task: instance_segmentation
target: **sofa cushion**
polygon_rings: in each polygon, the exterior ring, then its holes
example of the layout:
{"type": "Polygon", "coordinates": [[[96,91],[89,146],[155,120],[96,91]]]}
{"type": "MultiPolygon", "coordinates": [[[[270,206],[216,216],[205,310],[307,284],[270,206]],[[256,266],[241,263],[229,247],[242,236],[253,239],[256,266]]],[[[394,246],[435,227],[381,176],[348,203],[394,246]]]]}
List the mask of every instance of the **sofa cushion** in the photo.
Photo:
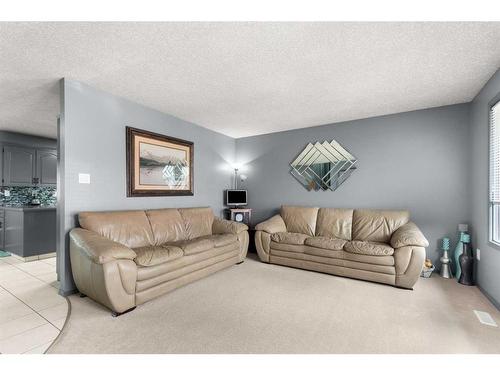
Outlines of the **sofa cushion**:
{"type": "Polygon", "coordinates": [[[154,237],[155,245],[162,245],[171,242],[186,240],[187,238],[184,221],[178,209],[172,208],[167,209],[147,210],[146,213],[151,225],[154,237]]]}
{"type": "Polygon", "coordinates": [[[300,233],[305,234],[309,236],[314,236],[315,232],[318,209],[319,208],[313,207],[285,206],[281,206],[281,216],[284,221],[286,226],[287,232],[300,233]]]}
{"type": "Polygon", "coordinates": [[[393,211],[371,210],[354,210],[353,216],[352,239],[358,241],[368,241],[385,243],[389,243],[392,234],[401,226],[405,224],[409,221],[409,211],[393,211]]]}
{"type": "Polygon", "coordinates": [[[199,208],[182,208],[178,209],[183,219],[186,231],[187,239],[189,240],[204,236],[211,235],[212,233],[212,228],[214,217],[213,210],[209,207],[203,207],[199,208]]]}
{"type": "Polygon", "coordinates": [[[93,212],[81,212],[79,215],[79,223],[82,228],[92,231],[111,240],[122,244],[130,248],[134,248],[153,245],[154,243],[154,238],[149,221],[144,210],[138,210],[136,211],[93,212]]]}
{"type": "Polygon", "coordinates": [[[316,236],[329,237],[347,240],[352,240],[352,229],[353,209],[324,208],[320,208],[318,212],[316,227],[316,236]]]}
{"type": "Polygon", "coordinates": [[[233,234],[216,234],[214,235],[205,236],[198,238],[201,239],[205,239],[209,240],[213,242],[215,247],[220,247],[228,245],[234,243],[238,241],[238,239],[237,235],[233,234]]]}
{"type": "Polygon", "coordinates": [[[209,250],[215,247],[214,241],[204,238],[197,238],[197,239],[182,241],[168,244],[168,246],[175,246],[181,248],[185,255],[195,254],[209,250]]]}
{"type": "Polygon", "coordinates": [[[297,245],[303,245],[305,242],[305,240],[310,237],[306,235],[301,233],[279,232],[271,234],[271,240],[275,242],[286,244],[297,245]]]}
{"type": "Polygon", "coordinates": [[[169,246],[147,246],[133,249],[137,256],[134,260],[137,265],[148,267],[167,262],[180,258],[184,255],[183,251],[179,247],[169,246]]]}
{"type": "Polygon", "coordinates": [[[351,253],[366,255],[377,256],[390,256],[394,254],[394,249],[390,246],[384,243],[371,242],[365,241],[350,241],[344,245],[344,250],[351,253]]]}
{"type": "Polygon", "coordinates": [[[305,240],[305,244],[309,246],[325,249],[332,250],[343,250],[343,248],[347,241],[342,239],[333,238],[325,237],[310,237],[305,240]]]}

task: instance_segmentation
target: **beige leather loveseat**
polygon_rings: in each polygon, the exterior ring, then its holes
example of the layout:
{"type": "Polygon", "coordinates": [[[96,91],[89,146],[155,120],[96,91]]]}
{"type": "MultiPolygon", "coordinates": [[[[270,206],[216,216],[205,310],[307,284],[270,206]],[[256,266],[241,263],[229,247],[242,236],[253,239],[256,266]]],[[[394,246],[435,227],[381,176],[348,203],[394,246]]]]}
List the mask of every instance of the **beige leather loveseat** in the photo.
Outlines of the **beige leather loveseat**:
{"type": "Polygon", "coordinates": [[[409,213],[405,211],[387,211],[281,206],[281,213],[256,226],[255,242],[259,257],[264,262],[277,264],[337,275],[383,283],[405,288],[411,289],[418,279],[425,259],[425,249],[429,244],[415,224],[409,221],[409,213]]]}
{"type": "Polygon", "coordinates": [[[103,212],[83,212],[78,215],[81,228],[75,228],[70,233],[70,254],[73,277],[79,291],[111,309],[115,315],[129,310],[138,305],[181,286],[244,260],[248,249],[248,234],[246,225],[216,218],[210,208],[183,208],[150,210],[103,212]]]}

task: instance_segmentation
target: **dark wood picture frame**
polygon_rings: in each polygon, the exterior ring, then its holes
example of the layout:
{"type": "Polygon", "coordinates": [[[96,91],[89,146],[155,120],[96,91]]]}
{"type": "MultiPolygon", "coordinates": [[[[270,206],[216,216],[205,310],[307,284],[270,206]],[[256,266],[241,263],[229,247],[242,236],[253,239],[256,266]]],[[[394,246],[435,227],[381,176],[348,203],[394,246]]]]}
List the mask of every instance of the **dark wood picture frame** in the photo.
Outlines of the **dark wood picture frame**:
{"type": "Polygon", "coordinates": [[[127,182],[127,197],[165,196],[190,196],[194,195],[194,143],[189,141],[184,140],[127,126],[126,129],[126,160],[127,182]],[[188,149],[189,159],[189,185],[187,189],[171,189],[163,188],[159,185],[152,185],[148,188],[140,188],[147,185],[138,185],[139,177],[139,160],[137,160],[136,137],[139,137],[152,140],[154,142],[164,142],[180,146],[188,149]]]}

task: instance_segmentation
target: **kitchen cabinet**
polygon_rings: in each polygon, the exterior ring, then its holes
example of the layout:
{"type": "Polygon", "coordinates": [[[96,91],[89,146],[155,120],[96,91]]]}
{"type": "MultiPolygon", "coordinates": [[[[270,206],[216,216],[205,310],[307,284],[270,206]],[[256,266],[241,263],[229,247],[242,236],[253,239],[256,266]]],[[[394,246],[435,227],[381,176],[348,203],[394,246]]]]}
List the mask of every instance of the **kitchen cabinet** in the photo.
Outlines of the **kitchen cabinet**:
{"type": "Polygon", "coordinates": [[[8,186],[28,186],[34,184],[36,156],[36,150],[32,148],[21,147],[17,146],[3,146],[3,185],[8,186]]]}
{"type": "Polygon", "coordinates": [[[1,210],[3,215],[4,239],[3,250],[22,257],[28,257],[55,252],[56,248],[56,211],[55,207],[6,207],[1,210]]]}
{"type": "Polygon", "coordinates": [[[3,186],[56,186],[57,182],[57,153],[55,149],[38,149],[13,145],[4,145],[2,154],[3,158],[2,164],[3,168],[2,175],[2,182],[3,186]]]}
{"type": "Polygon", "coordinates": [[[57,180],[57,154],[56,150],[36,150],[36,174],[35,178],[38,178],[38,183],[43,186],[56,186],[57,180]]]}

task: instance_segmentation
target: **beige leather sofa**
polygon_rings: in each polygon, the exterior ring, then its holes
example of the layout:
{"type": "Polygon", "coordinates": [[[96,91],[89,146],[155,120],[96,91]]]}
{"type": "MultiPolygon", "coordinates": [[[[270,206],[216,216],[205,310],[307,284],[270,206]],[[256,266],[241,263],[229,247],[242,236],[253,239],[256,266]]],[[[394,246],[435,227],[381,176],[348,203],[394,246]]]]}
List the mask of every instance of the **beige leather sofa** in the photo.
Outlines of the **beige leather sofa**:
{"type": "Polygon", "coordinates": [[[256,226],[255,241],[258,254],[261,260],[265,262],[393,285],[399,287],[411,289],[418,279],[425,259],[425,249],[429,244],[415,224],[409,221],[409,213],[405,211],[388,211],[282,206],[281,213],[256,226]]]}
{"type": "Polygon", "coordinates": [[[210,208],[183,208],[150,210],[103,212],[83,212],[78,215],[81,228],[75,228],[70,233],[70,256],[73,276],[77,287],[81,293],[110,308],[115,315],[128,311],[136,306],[181,286],[244,260],[247,252],[249,239],[246,225],[216,218],[210,208]]]}

